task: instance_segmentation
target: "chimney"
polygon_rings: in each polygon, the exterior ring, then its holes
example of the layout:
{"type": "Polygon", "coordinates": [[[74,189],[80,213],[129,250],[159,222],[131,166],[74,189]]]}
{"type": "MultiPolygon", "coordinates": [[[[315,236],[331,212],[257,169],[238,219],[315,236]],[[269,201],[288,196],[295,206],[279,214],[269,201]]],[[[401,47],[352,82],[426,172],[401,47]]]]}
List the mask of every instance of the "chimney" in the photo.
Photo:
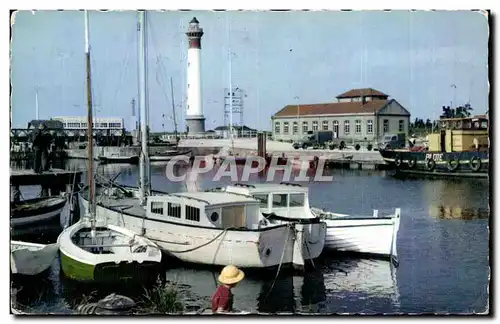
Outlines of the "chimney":
{"type": "Polygon", "coordinates": [[[364,95],[362,95],[361,98],[362,105],[366,104],[366,99],[364,95]]]}

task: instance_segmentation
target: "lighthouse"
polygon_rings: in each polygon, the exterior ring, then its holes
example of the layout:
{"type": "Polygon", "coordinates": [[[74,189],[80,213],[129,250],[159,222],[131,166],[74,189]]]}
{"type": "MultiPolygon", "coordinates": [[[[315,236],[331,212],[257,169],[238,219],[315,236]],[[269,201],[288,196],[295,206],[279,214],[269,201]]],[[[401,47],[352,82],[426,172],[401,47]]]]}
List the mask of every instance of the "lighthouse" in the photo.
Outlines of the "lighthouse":
{"type": "Polygon", "coordinates": [[[201,82],[201,38],[203,35],[203,29],[199,27],[199,23],[195,16],[190,22],[187,33],[189,44],[188,50],[187,75],[187,103],[186,124],[188,128],[188,133],[191,134],[201,133],[205,132],[205,119],[203,115],[202,105],[201,82]]]}

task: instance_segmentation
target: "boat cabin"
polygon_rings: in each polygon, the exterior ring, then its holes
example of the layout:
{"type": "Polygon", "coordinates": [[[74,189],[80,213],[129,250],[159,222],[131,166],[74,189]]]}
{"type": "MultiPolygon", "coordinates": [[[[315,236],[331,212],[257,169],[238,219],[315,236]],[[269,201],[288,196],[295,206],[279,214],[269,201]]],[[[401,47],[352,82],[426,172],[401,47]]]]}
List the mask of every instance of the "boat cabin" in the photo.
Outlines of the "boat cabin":
{"type": "Polygon", "coordinates": [[[288,183],[274,184],[244,184],[238,183],[226,187],[226,192],[242,194],[250,196],[260,201],[260,209],[262,213],[273,213],[281,217],[294,218],[315,218],[310,211],[308,196],[308,188],[300,186],[299,184],[288,183]]]}
{"type": "Polygon", "coordinates": [[[203,227],[226,228],[238,228],[257,229],[259,222],[262,218],[259,208],[259,201],[251,197],[233,193],[221,192],[186,192],[154,196],[148,196],[147,207],[147,217],[151,219],[160,219],[182,224],[194,225],[203,227]]]}
{"type": "Polygon", "coordinates": [[[484,115],[461,118],[451,118],[439,120],[439,131],[428,135],[429,151],[438,152],[453,152],[474,151],[483,148],[489,147],[488,125],[489,127],[488,117],[484,115]]]}

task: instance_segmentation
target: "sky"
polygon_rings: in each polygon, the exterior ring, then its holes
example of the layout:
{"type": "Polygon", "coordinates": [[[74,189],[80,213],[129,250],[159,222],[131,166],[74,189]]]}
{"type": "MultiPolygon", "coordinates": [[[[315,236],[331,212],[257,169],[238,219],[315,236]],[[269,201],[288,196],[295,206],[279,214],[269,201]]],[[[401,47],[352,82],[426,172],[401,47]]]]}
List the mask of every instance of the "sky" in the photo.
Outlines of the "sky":
{"type": "MultiPolygon", "coordinates": [[[[195,16],[204,30],[201,54],[202,102],[207,130],[224,124],[224,89],[229,86],[228,52],[232,53],[232,85],[245,90],[243,123],[251,127],[264,130],[271,129],[271,116],[286,105],[334,102],[337,95],[350,89],[371,87],[387,94],[410,111],[412,118],[439,118],[442,105],[458,105],[470,102],[476,114],[488,111],[488,20],[482,13],[467,11],[350,11],[273,12],[259,11],[224,12],[204,11],[148,11],[147,67],[150,125],[153,131],[173,131],[170,77],[173,82],[177,118],[180,131],[185,129],[187,74],[187,38],[185,34],[190,20],[195,16]]],[[[38,86],[39,115],[42,120],[57,116],[86,116],[86,90],[83,11],[18,11],[13,22],[11,47],[12,128],[26,128],[28,121],[35,119],[35,93],[38,86]]],[[[124,118],[127,129],[131,129],[137,118],[132,116],[131,100],[138,97],[138,50],[137,13],[132,11],[89,11],[89,20],[92,67],[92,85],[96,116],[124,118]]],[[[234,115],[234,123],[240,123],[239,115],[234,115]]]]}

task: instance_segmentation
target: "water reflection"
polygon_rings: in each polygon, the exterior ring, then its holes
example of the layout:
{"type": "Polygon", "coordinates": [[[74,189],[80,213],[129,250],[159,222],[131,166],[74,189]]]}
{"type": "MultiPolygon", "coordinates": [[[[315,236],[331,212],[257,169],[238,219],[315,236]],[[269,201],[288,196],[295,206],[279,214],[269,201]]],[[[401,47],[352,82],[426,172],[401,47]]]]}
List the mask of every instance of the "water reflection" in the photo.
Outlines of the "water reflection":
{"type": "Polygon", "coordinates": [[[435,181],[423,183],[424,197],[429,207],[429,215],[438,219],[460,219],[464,220],[481,219],[487,219],[489,216],[489,181],[480,180],[458,181],[435,181]]]}

